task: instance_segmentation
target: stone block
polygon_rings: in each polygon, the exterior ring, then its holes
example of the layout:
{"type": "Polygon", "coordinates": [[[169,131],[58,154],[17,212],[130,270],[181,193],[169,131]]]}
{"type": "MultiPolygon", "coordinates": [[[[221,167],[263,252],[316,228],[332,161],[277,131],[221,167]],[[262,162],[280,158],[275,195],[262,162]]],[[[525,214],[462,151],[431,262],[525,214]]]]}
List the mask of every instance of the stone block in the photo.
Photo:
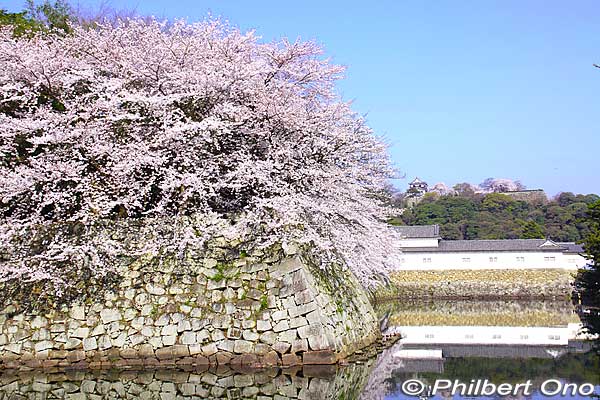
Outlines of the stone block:
{"type": "Polygon", "coordinates": [[[225,336],[222,331],[217,329],[218,330],[214,330],[211,334],[211,338],[213,342],[216,342],[225,339],[225,336]]]}
{"type": "Polygon", "coordinates": [[[216,354],[216,361],[217,365],[229,365],[234,355],[228,352],[220,352],[216,354]]]}
{"type": "Polygon", "coordinates": [[[292,308],[288,310],[290,317],[293,318],[303,315],[305,315],[312,311],[316,310],[318,307],[317,303],[313,301],[313,302],[308,303],[292,308]]]}
{"type": "Polygon", "coordinates": [[[48,320],[45,318],[41,316],[37,316],[35,317],[34,317],[30,324],[31,328],[36,329],[43,328],[47,327],[48,323],[48,320]]]}
{"type": "Polygon", "coordinates": [[[88,337],[90,333],[90,329],[86,327],[82,327],[75,329],[70,335],[70,337],[75,338],[83,339],[88,337]]]}
{"type": "Polygon", "coordinates": [[[310,290],[309,289],[305,289],[295,293],[294,298],[297,305],[300,305],[308,303],[314,300],[314,298],[310,290]]]}
{"type": "Polygon", "coordinates": [[[258,320],[257,319],[256,324],[257,331],[262,332],[267,331],[272,329],[272,325],[271,325],[270,321],[266,320],[258,320]]]}
{"type": "Polygon", "coordinates": [[[175,325],[165,325],[167,326],[163,326],[161,330],[161,334],[162,336],[166,336],[177,335],[178,331],[177,326],[175,325]]]}
{"type": "Polygon", "coordinates": [[[275,366],[280,365],[281,361],[276,351],[270,351],[262,357],[261,361],[263,365],[267,367],[270,366],[275,366]]]}
{"type": "Polygon", "coordinates": [[[139,346],[138,353],[140,357],[145,358],[151,358],[155,356],[154,350],[151,344],[143,344],[139,346]]]}
{"type": "Polygon", "coordinates": [[[334,352],[330,350],[323,350],[319,351],[309,351],[302,354],[304,364],[312,364],[321,365],[334,364],[337,362],[337,358],[334,352]]]}
{"type": "Polygon", "coordinates": [[[271,349],[271,346],[261,343],[255,343],[254,352],[255,354],[260,355],[264,355],[268,353],[271,349]]]}
{"type": "Polygon", "coordinates": [[[239,388],[242,387],[246,387],[251,386],[254,384],[253,375],[251,374],[238,374],[234,375],[234,386],[239,388]]]}
{"type": "Polygon", "coordinates": [[[167,336],[162,336],[162,341],[164,345],[169,346],[175,345],[175,344],[177,340],[177,335],[169,335],[167,336]]]}
{"type": "Polygon", "coordinates": [[[136,349],[130,348],[124,348],[126,349],[122,349],[120,352],[121,357],[126,359],[130,359],[138,357],[138,352],[136,349]]]}
{"type": "Polygon", "coordinates": [[[100,324],[94,328],[90,334],[91,337],[103,335],[107,332],[105,331],[104,325],[100,324]]]}
{"type": "Polygon", "coordinates": [[[76,305],[71,307],[70,313],[70,317],[76,320],[84,320],[86,319],[85,314],[85,307],[81,305],[76,305]]]}
{"type": "Polygon", "coordinates": [[[168,314],[161,314],[158,318],[154,323],[155,326],[164,326],[169,325],[170,321],[170,318],[168,314]]]}
{"type": "Polygon", "coordinates": [[[308,336],[308,340],[309,346],[311,350],[325,350],[329,348],[330,346],[329,342],[326,335],[321,334],[319,335],[314,335],[308,336]]]}
{"type": "Polygon", "coordinates": [[[309,350],[308,340],[306,339],[297,339],[292,342],[291,353],[305,352],[309,350]]]}
{"type": "Polygon", "coordinates": [[[229,327],[231,328],[227,329],[227,335],[226,333],[227,338],[232,339],[240,339],[242,334],[241,330],[237,328],[233,327],[229,327]]]}
{"type": "Polygon", "coordinates": [[[277,340],[278,336],[277,334],[271,331],[267,331],[260,335],[259,341],[270,345],[274,344],[277,340]]]}
{"type": "Polygon", "coordinates": [[[279,278],[285,275],[301,269],[303,268],[303,264],[301,260],[297,257],[287,258],[281,261],[279,265],[275,265],[270,268],[270,274],[271,278],[279,278]]]}
{"type": "Polygon", "coordinates": [[[116,338],[112,339],[111,342],[113,346],[119,348],[123,347],[127,339],[127,335],[124,331],[123,333],[119,334],[116,338]]]}
{"type": "Polygon", "coordinates": [[[234,352],[235,341],[233,340],[232,340],[227,339],[223,340],[217,344],[217,348],[220,350],[226,351],[232,353],[234,352]]]}
{"type": "Polygon", "coordinates": [[[278,341],[290,343],[297,339],[297,330],[295,329],[289,329],[289,330],[281,332],[278,337],[278,341]]]}
{"type": "Polygon", "coordinates": [[[294,354],[283,354],[281,360],[282,358],[282,365],[285,367],[300,365],[302,364],[302,359],[298,356],[294,354]]]}
{"type": "Polygon", "coordinates": [[[65,350],[69,350],[77,348],[81,346],[82,342],[82,340],[75,338],[69,338],[65,343],[63,346],[63,347],[65,350]]]}
{"type": "Polygon", "coordinates": [[[244,330],[242,334],[243,339],[246,340],[254,342],[258,340],[259,336],[260,335],[256,332],[252,330],[244,330]]]}
{"type": "Polygon", "coordinates": [[[142,335],[138,334],[133,334],[135,335],[129,336],[130,345],[135,346],[142,343],[146,340],[146,337],[142,335]]]}
{"type": "Polygon", "coordinates": [[[83,340],[83,350],[85,351],[89,351],[98,349],[98,346],[97,341],[95,337],[91,337],[83,340]]]}
{"type": "Polygon", "coordinates": [[[281,320],[273,327],[273,331],[276,333],[284,331],[289,329],[290,328],[288,320],[281,320]]]}
{"type": "Polygon", "coordinates": [[[106,350],[112,347],[112,343],[110,337],[106,335],[103,335],[99,337],[98,342],[98,348],[101,350],[106,350]]]}
{"type": "Polygon", "coordinates": [[[173,350],[172,346],[168,346],[170,347],[163,347],[156,350],[155,353],[156,357],[160,360],[171,359],[173,358],[173,350]]]}
{"type": "Polygon", "coordinates": [[[291,344],[286,342],[278,342],[274,344],[273,344],[272,348],[280,354],[284,354],[285,353],[291,348],[291,344]]]}
{"type": "Polygon", "coordinates": [[[234,352],[238,354],[242,354],[253,353],[254,349],[254,347],[253,343],[245,340],[235,340],[234,345],[234,352]]]}
{"type": "Polygon", "coordinates": [[[155,349],[159,348],[163,346],[162,337],[158,336],[148,337],[148,343],[152,345],[155,349]]]}
{"type": "Polygon", "coordinates": [[[217,353],[218,351],[217,347],[215,343],[211,343],[202,347],[202,354],[207,357],[208,357],[217,353]]]}
{"type": "Polygon", "coordinates": [[[106,324],[113,322],[118,321],[122,319],[121,313],[119,310],[115,309],[104,309],[100,312],[100,316],[101,318],[103,323],[106,324]]]}
{"type": "Polygon", "coordinates": [[[189,345],[197,343],[196,342],[196,333],[194,332],[183,332],[183,333],[180,338],[180,342],[183,344],[189,345]]]}
{"type": "Polygon", "coordinates": [[[242,323],[242,327],[245,329],[251,329],[256,327],[257,323],[257,321],[253,320],[243,320],[242,323]]]}
{"type": "Polygon", "coordinates": [[[305,326],[298,328],[298,334],[300,338],[307,338],[310,336],[312,336],[324,334],[324,330],[323,325],[319,323],[315,323],[315,324],[305,326]]]}
{"type": "Polygon", "coordinates": [[[66,328],[65,324],[61,323],[57,323],[59,324],[55,324],[51,325],[50,330],[51,333],[62,333],[66,332],[66,328]]]}
{"type": "Polygon", "coordinates": [[[206,357],[198,354],[194,356],[194,364],[198,365],[199,366],[208,366],[209,364],[209,359],[206,357]]]}
{"type": "Polygon", "coordinates": [[[166,293],[164,288],[161,286],[155,284],[149,283],[146,286],[146,290],[149,294],[154,295],[163,295],[166,293]]]}
{"type": "MultiPolygon", "coordinates": [[[[304,326],[308,324],[307,318],[301,316],[301,317],[292,318],[289,323],[291,329],[292,328],[298,328],[304,326]]],[[[315,311],[313,312],[317,312],[319,311],[315,311]]]]}
{"type": "Polygon", "coordinates": [[[189,349],[187,345],[174,345],[173,348],[173,357],[176,358],[181,358],[190,356],[190,354],[189,349]]]}

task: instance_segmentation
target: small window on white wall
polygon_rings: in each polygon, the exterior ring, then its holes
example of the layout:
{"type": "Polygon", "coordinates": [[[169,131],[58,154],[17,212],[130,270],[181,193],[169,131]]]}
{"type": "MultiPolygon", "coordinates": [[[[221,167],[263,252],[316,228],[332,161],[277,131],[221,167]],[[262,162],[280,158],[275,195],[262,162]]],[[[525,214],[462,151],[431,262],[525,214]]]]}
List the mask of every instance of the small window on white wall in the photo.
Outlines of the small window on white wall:
{"type": "Polygon", "coordinates": [[[497,257],[489,257],[489,262],[497,262],[497,257]]]}
{"type": "Polygon", "coordinates": [[[517,262],[524,262],[525,260],[525,258],[523,257],[516,257],[517,262]]]}
{"type": "Polygon", "coordinates": [[[544,260],[548,262],[553,262],[555,261],[555,257],[553,256],[549,257],[544,257],[544,260]]]}
{"type": "Polygon", "coordinates": [[[423,258],[423,263],[431,263],[431,258],[423,258]]]}
{"type": "Polygon", "coordinates": [[[462,262],[468,263],[472,260],[468,257],[464,257],[463,259],[462,257],[462,262]]]}

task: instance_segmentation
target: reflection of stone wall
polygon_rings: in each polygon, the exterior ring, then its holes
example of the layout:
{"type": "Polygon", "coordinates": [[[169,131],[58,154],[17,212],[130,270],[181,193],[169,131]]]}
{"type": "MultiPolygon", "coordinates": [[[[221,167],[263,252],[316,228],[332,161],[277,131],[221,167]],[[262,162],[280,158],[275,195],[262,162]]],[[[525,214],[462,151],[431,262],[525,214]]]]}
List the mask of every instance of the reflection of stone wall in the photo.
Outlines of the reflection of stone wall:
{"type": "Polygon", "coordinates": [[[531,269],[529,270],[423,270],[399,271],[394,273],[391,278],[391,285],[377,292],[379,298],[390,297],[417,298],[440,297],[456,298],[467,297],[510,297],[525,298],[554,297],[568,297],[572,290],[571,283],[573,279],[571,272],[560,269],[531,269]]]}
{"type": "Polygon", "coordinates": [[[373,342],[379,334],[375,315],[366,295],[353,275],[341,269],[329,271],[327,277],[302,250],[287,246],[285,251],[278,246],[248,254],[235,251],[224,241],[216,241],[211,248],[198,254],[191,254],[183,260],[163,255],[160,260],[152,257],[129,257],[129,263],[118,266],[122,277],[117,289],[94,297],[88,297],[88,301],[33,312],[23,311],[21,303],[7,298],[0,314],[0,368],[10,368],[25,364],[32,367],[45,367],[74,365],[93,368],[104,367],[229,364],[261,366],[265,365],[330,364],[373,342]]]}
{"type": "Polygon", "coordinates": [[[542,301],[517,301],[513,300],[503,301],[496,300],[482,301],[473,301],[465,300],[459,301],[429,299],[431,300],[413,301],[409,300],[382,302],[375,306],[378,315],[388,315],[389,325],[416,326],[422,325],[463,326],[467,325],[474,326],[565,326],[571,323],[579,323],[579,319],[573,310],[573,306],[568,300],[542,301]]]}
{"type": "Polygon", "coordinates": [[[334,369],[325,370],[308,367],[281,371],[276,369],[255,371],[249,370],[242,373],[227,368],[184,371],[162,370],[155,371],[89,372],[69,372],[57,374],[48,374],[27,372],[18,374],[5,374],[0,377],[0,398],[23,399],[59,398],[74,399],[98,399],[102,398],[119,399],[164,400],[214,398],[223,399],[256,398],[264,400],[275,399],[281,400],[298,398],[307,400],[336,399],[356,399],[365,385],[370,367],[366,365],[351,365],[338,370],[334,369]]]}

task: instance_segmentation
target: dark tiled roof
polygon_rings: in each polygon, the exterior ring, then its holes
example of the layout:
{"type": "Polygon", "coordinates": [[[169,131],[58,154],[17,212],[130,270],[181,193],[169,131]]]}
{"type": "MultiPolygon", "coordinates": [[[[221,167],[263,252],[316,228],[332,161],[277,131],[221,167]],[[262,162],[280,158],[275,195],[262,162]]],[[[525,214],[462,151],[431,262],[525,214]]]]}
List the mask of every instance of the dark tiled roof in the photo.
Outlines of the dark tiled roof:
{"type": "Polygon", "coordinates": [[[584,251],[583,246],[572,242],[558,242],[559,245],[567,248],[566,252],[571,253],[583,253],[584,251]]]}
{"type": "Polygon", "coordinates": [[[435,238],[439,237],[439,225],[425,225],[423,226],[396,226],[395,229],[400,232],[401,235],[407,238],[435,238]]]}
{"type": "Polygon", "coordinates": [[[438,247],[408,248],[403,248],[402,251],[407,252],[451,252],[474,251],[545,251],[554,252],[558,251],[563,252],[574,250],[576,245],[573,243],[558,243],[548,242],[544,239],[508,239],[506,240],[441,240],[438,247]]]}

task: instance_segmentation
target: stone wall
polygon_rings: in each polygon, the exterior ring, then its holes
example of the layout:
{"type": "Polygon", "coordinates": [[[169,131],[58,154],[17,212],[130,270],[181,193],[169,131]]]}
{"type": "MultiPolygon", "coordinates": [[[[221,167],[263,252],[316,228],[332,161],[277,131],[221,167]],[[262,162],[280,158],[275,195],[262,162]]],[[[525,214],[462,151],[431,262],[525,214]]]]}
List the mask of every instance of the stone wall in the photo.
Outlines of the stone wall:
{"type": "MultiPolygon", "coordinates": [[[[290,366],[300,364],[331,364],[374,342],[380,335],[375,314],[364,291],[353,275],[342,267],[330,270],[326,276],[306,252],[293,246],[276,246],[246,254],[224,240],[214,240],[210,247],[181,259],[168,256],[154,257],[150,256],[128,257],[119,268],[120,279],[114,289],[85,297],[84,301],[49,308],[26,311],[23,300],[7,299],[0,313],[0,368],[71,366],[94,368],[119,367],[149,367],[183,365],[205,365],[290,366]]],[[[0,290],[13,293],[19,292],[5,285],[0,290]]]]}
{"type": "Polygon", "coordinates": [[[535,190],[529,190],[506,192],[501,193],[511,197],[516,200],[520,201],[524,201],[529,203],[544,204],[548,202],[548,197],[542,189],[537,189],[535,190]]]}
{"type": "Polygon", "coordinates": [[[381,299],[394,297],[401,298],[542,298],[569,297],[572,291],[573,273],[562,269],[528,269],[521,270],[507,269],[505,270],[415,270],[394,272],[391,277],[389,286],[378,291],[377,297],[381,299]]]}

